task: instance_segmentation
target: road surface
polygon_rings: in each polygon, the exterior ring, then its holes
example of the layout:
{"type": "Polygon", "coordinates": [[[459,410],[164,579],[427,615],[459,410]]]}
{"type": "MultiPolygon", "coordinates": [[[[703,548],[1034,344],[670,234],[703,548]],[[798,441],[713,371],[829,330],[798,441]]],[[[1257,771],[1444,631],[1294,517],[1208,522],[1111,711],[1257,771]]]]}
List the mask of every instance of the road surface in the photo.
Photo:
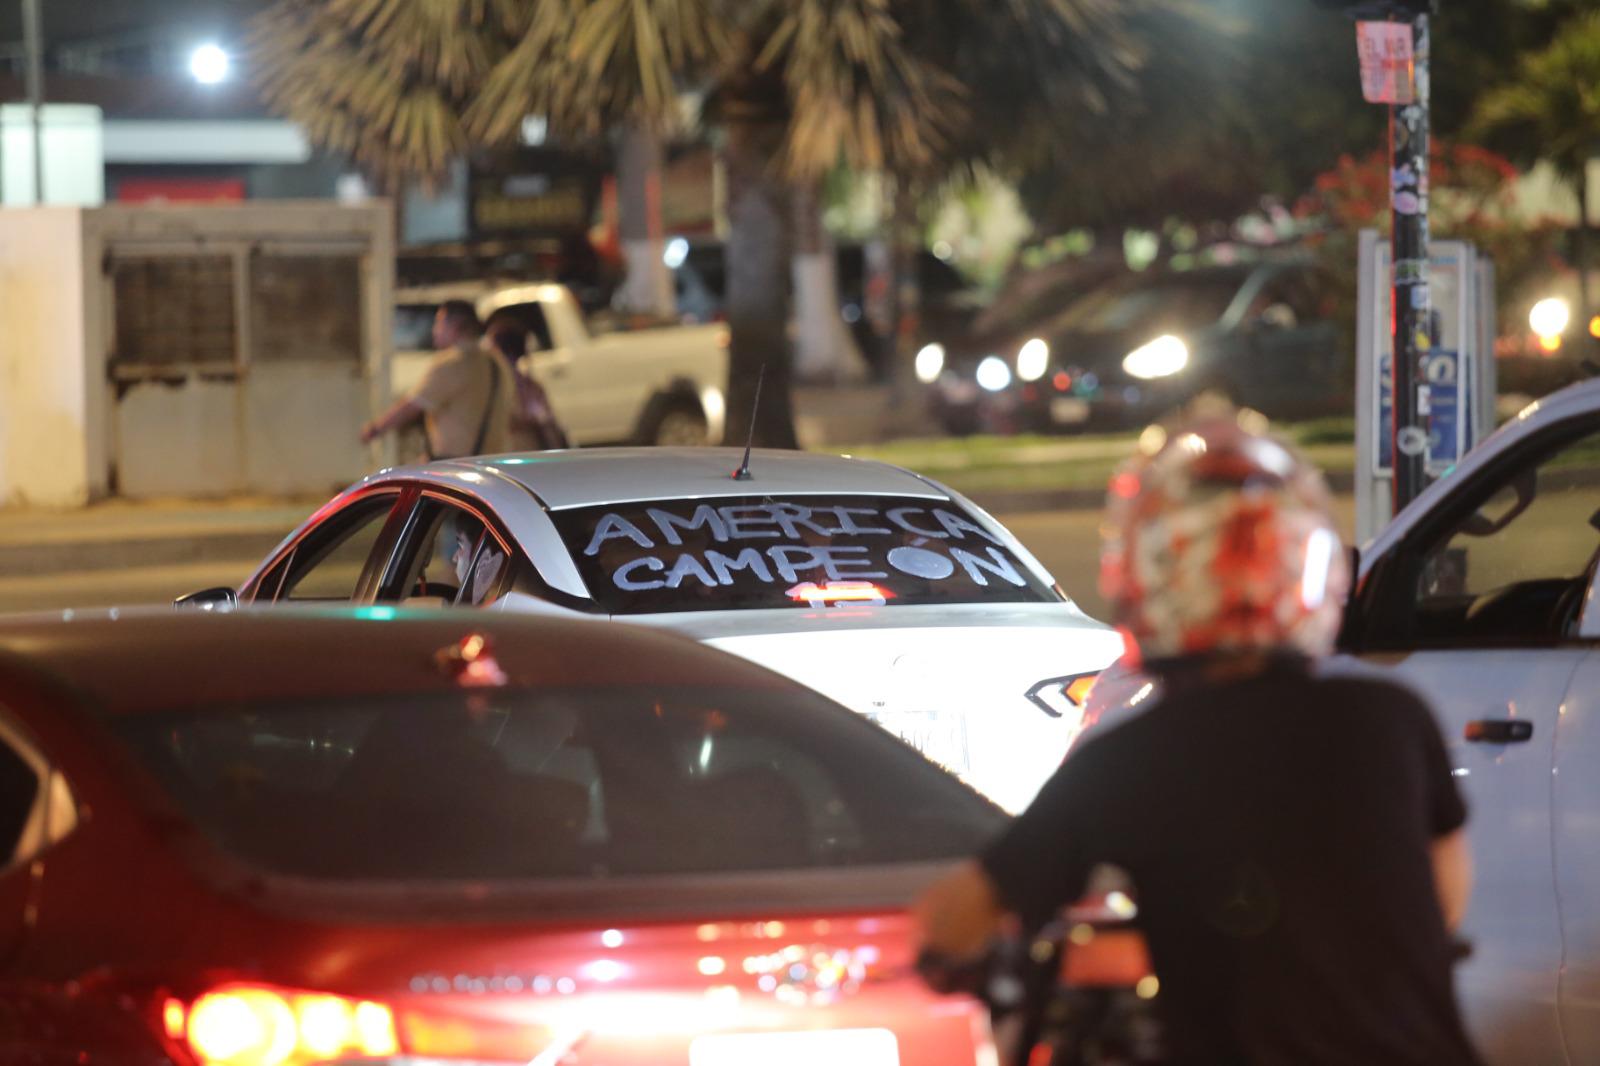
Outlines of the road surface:
{"type": "MultiPolygon", "coordinates": [[[[57,575],[7,575],[0,578],[0,612],[6,612],[170,602],[175,596],[213,586],[237,584],[245,578],[258,560],[242,559],[235,561],[192,563],[176,566],[121,569],[57,575]]],[[[1096,590],[1100,515],[1097,511],[1056,511],[996,516],[1026,544],[1057,579],[1064,591],[1092,615],[1104,617],[1104,604],[1096,590]]],[[[1338,513],[1346,536],[1353,525],[1353,501],[1344,497],[1338,501],[1338,513]]]]}

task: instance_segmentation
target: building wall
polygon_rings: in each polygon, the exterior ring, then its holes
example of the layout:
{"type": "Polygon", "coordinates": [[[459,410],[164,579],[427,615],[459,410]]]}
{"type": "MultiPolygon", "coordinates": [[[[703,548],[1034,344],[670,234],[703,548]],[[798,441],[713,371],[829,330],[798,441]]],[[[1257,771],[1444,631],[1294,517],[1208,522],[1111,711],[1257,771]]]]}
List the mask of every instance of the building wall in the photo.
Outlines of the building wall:
{"type": "Polygon", "coordinates": [[[98,427],[91,425],[85,346],[85,275],[82,262],[81,213],[78,209],[45,207],[0,210],[0,503],[60,507],[87,503],[96,487],[89,456],[97,443],[98,427]]]}
{"type": "Polygon", "coordinates": [[[88,211],[45,209],[0,212],[0,401],[0,502],[73,507],[107,495],[135,497],[323,493],[357,479],[386,457],[358,443],[359,426],[386,400],[392,333],[393,244],[391,208],[380,201],[358,208],[306,203],[200,207],[112,207],[88,211]],[[165,264],[201,261],[211,264],[195,284],[129,284],[149,262],[164,264],[147,276],[166,280],[165,264]],[[208,338],[204,360],[188,356],[196,335],[208,338]],[[320,265],[327,264],[344,283],[325,287],[320,265]],[[128,313],[119,321],[118,293],[128,313]]]}

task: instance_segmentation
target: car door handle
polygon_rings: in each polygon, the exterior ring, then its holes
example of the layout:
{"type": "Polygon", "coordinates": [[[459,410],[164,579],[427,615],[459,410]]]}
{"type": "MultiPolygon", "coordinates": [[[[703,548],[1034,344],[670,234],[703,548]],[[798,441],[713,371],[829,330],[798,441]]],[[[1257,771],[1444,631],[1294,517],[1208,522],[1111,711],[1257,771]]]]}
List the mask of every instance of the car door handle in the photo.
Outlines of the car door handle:
{"type": "Polygon", "coordinates": [[[1470,742],[1497,744],[1519,743],[1528,741],[1533,736],[1533,722],[1515,719],[1499,720],[1484,719],[1470,722],[1466,725],[1464,733],[1465,739],[1470,742]]]}

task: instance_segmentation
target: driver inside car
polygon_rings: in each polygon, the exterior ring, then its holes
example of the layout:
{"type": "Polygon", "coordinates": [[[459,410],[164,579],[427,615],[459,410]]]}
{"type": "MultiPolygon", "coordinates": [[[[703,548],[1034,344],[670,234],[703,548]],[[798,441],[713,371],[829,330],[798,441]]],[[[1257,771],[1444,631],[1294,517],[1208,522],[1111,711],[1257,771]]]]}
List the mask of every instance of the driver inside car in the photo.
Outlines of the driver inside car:
{"type": "Polygon", "coordinates": [[[486,536],[485,526],[477,518],[452,510],[446,510],[439,521],[408,603],[413,606],[446,606],[457,603],[474,606],[482,605],[495,584],[505,560],[505,554],[494,539],[486,536]],[[472,589],[463,594],[470,575],[472,589]]]}

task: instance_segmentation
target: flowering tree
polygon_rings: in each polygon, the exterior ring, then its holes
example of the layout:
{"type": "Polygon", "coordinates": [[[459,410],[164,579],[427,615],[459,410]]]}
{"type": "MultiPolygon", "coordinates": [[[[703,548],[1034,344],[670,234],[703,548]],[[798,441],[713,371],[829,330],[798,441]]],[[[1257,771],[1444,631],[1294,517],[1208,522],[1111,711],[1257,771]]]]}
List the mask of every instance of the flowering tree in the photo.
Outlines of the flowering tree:
{"type": "MultiPolygon", "coordinates": [[[[1517,210],[1513,189],[1520,173],[1506,158],[1476,145],[1435,140],[1430,147],[1430,226],[1434,238],[1470,241],[1495,261],[1498,321],[1508,323],[1515,299],[1534,278],[1571,269],[1558,254],[1562,227],[1549,219],[1522,219],[1517,210]]],[[[1314,181],[1313,189],[1297,204],[1296,215],[1312,230],[1307,240],[1338,281],[1341,318],[1352,330],[1355,318],[1357,241],[1360,230],[1373,228],[1387,237],[1392,221],[1390,201],[1391,178],[1387,154],[1380,150],[1361,158],[1346,155],[1314,181]]]]}

